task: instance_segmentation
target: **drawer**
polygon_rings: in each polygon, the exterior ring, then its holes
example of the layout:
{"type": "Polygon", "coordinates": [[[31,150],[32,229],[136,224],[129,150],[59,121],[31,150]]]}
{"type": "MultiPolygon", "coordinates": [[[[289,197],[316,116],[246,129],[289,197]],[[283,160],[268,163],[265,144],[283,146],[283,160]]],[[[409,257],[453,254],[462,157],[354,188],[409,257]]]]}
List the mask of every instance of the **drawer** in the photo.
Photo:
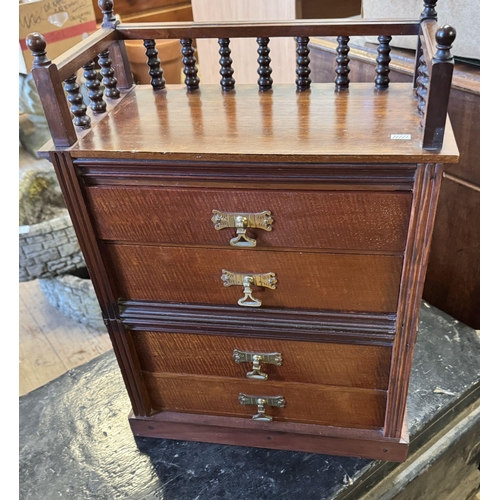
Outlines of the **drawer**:
{"type": "Polygon", "coordinates": [[[244,190],[149,187],[122,187],[93,186],[85,188],[87,203],[99,238],[112,241],[191,245],[224,246],[230,247],[229,241],[237,235],[235,227],[215,230],[212,210],[235,213],[257,213],[269,210],[274,220],[271,231],[253,228],[247,229],[247,236],[255,238],[257,248],[305,248],[402,252],[405,247],[412,195],[408,192],[244,190]]]}
{"type": "MultiPolygon", "coordinates": [[[[265,413],[277,421],[286,421],[370,429],[378,429],[383,427],[387,395],[385,391],[307,384],[288,382],[265,382],[238,380],[228,378],[164,373],[153,373],[142,372],[153,410],[162,411],[184,412],[250,418],[257,413],[257,405],[240,405],[239,395],[276,397],[281,395],[286,403],[283,408],[270,406],[266,406],[265,413]]],[[[267,422],[271,427],[273,422],[267,422]]]]}
{"type": "Polygon", "coordinates": [[[240,273],[275,273],[277,281],[276,288],[252,287],[254,298],[262,301],[262,307],[380,312],[396,312],[403,257],[378,255],[325,254],[302,252],[249,252],[245,250],[233,250],[111,244],[104,244],[102,248],[117,296],[122,299],[225,305],[235,305],[244,297],[243,286],[224,286],[221,277],[223,269],[240,273]]]}
{"type": "Polygon", "coordinates": [[[229,377],[243,380],[247,380],[247,373],[252,373],[253,366],[250,355],[244,356],[240,355],[239,362],[235,361],[234,353],[235,349],[241,352],[265,354],[280,353],[280,365],[273,364],[275,357],[264,357],[259,371],[267,375],[264,386],[269,382],[291,381],[295,382],[387,390],[392,351],[391,347],[290,341],[252,338],[137,331],[132,331],[132,337],[142,370],[149,372],[169,372],[183,374],[229,377]]]}

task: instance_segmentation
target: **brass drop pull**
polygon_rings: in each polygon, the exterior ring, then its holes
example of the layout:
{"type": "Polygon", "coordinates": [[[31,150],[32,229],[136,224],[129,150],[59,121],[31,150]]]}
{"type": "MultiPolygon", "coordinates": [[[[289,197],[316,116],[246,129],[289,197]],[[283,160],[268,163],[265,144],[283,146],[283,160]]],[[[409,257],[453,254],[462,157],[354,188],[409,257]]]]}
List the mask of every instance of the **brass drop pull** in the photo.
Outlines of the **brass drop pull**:
{"type": "Polygon", "coordinates": [[[231,246],[242,247],[255,247],[258,242],[254,239],[249,237],[246,233],[248,228],[256,228],[271,231],[274,220],[271,216],[271,211],[265,211],[258,213],[233,213],[223,212],[213,209],[212,221],[216,230],[219,230],[230,227],[237,228],[236,237],[232,238],[229,242],[231,246]]]}
{"type": "Polygon", "coordinates": [[[270,416],[265,414],[265,405],[270,406],[282,408],[285,407],[285,400],[283,396],[252,396],[241,393],[239,395],[239,400],[240,404],[245,405],[257,405],[257,414],[252,416],[252,420],[265,421],[269,422],[274,419],[270,416]]]}
{"type": "Polygon", "coordinates": [[[275,289],[277,281],[275,273],[257,274],[236,273],[223,269],[222,272],[221,279],[226,287],[237,285],[243,286],[243,290],[244,296],[238,300],[238,305],[245,307],[259,307],[262,305],[262,301],[253,297],[251,286],[266,287],[266,288],[275,289]]]}
{"type": "Polygon", "coordinates": [[[233,358],[236,363],[252,362],[252,371],[248,372],[245,377],[256,380],[267,380],[269,375],[261,371],[261,364],[272,364],[276,366],[281,366],[282,362],[282,357],[281,353],[258,353],[241,351],[236,348],[233,352],[233,358]]]}
{"type": "Polygon", "coordinates": [[[252,276],[245,276],[243,279],[244,297],[238,300],[238,304],[242,306],[253,307],[260,307],[263,301],[256,299],[252,296],[252,290],[250,286],[254,284],[254,280],[252,276]]]}

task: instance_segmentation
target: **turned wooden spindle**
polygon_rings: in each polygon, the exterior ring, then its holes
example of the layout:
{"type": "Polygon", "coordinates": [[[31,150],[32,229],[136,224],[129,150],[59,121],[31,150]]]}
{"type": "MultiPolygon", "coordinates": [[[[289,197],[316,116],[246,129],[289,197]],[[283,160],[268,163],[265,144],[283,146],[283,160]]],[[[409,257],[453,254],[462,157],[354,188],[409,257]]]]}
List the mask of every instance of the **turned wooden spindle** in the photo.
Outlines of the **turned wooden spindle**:
{"type": "Polygon", "coordinates": [[[258,48],[258,52],[259,56],[257,60],[259,64],[258,73],[260,75],[258,80],[259,90],[262,91],[267,91],[272,89],[273,80],[271,77],[272,69],[270,66],[271,59],[269,56],[270,50],[268,46],[270,39],[267,37],[257,37],[258,48]]]}
{"type": "Polygon", "coordinates": [[[159,90],[165,88],[166,82],[163,76],[163,70],[161,67],[161,62],[158,56],[158,51],[156,48],[156,44],[155,40],[151,39],[145,39],[144,42],[144,46],[146,49],[147,63],[149,67],[149,74],[151,78],[151,84],[154,90],[159,90]]]}
{"type": "Polygon", "coordinates": [[[435,37],[437,49],[432,59],[432,67],[429,71],[429,80],[426,101],[422,147],[427,150],[439,151],[442,147],[446,122],[448,105],[454,66],[454,59],[451,53],[451,48],[456,36],[456,31],[452,26],[446,25],[436,31],[435,37]]]}
{"type": "MultiPolygon", "coordinates": [[[[108,48],[110,54],[110,58],[114,63],[114,75],[117,81],[117,87],[121,89],[130,89],[134,84],[134,78],[131,70],[128,56],[125,44],[125,40],[119,39],[114,41],[108,48]]],[[[103,20],[100,28],[116,28],[120,22],[116,17],[113,11],[114,5],[114,0],[98,0],[98,4],[103,14],[103,20]]],[[[120,97],[113,91],[109,91],[115,95],[113,96],[106,94],[108,97],[115,98],[120,97]]]]}
{"type": "Polygon", "coordinates": [[[378,54],[376,60],[377,63],[376,70],[377,75],[375,79],[375,84],[376,88],[380,90],[384,90],[389,87],[390,79],[389,77],[390,69],[389,65],[391,61],[390,53],[391,49],[390,45],[389,45],[392,38],[391,36],[386,36],[382,35],[378,37],[379,44],[377,50],[378,54]]]}
{"type": "MultiPolygon", "coordinates": [[[[420,16],[420,21],[427,21],[425,20],[436,21],[437,19],[437,12],[435,8],[438,0],[424,0],[424,9],[420,16]]],[[[415,68],[413,78],[413,86],[415,90],[418,85],[417,81],[421,55],[423,54],[422,43],[419,35],[417,38],[417,45],[415,57],[415,68]]]]}
{"type": "Polygon", "coordinates": [[[94,61],[91,61],[82,66],[83,70],[83,75],[86,81],[87,92],[89,100],[91,101],[90,106],[94,113],[102,113],[106,111],[106,103],[103,99],[103,93],[98,75],[94,61]]]}
{"type": "Polygon", "coordinates": [[[119,22],[114,14],[114,0],[98,0],[98,5],[101,10],[103,14],[103,18],[102,25],[103,28],[112,27],[116,26],[119,22]]]}
{"type": "Polygon", "coordinates": [[[230,39],[228,38],[219,38],[218,41],[220,47],[219,52],[220,58],[219,62],[221,67],[219,72],[222,78],[221,77],[220,83],[223,91],[230,91],[234,89],[235,85],[235,81],[232,76],[234,72],[232,65],[232,58],[230,57],[231,51],[229,47],[230,39]]]}
{"type": "Polygon", "coordinates": [[[75,74],[64,80],[65,86],[65,90],[67,93],[67,99],[70,104],[70,110],[74,117],[73,122],[75,126],[85,129],[90,128],[91,119],[87,114],[87,106],[85,105],[83,97],[80,91],[80,87],[76,80],[77,78],[75,74]]]}
{"type": "Polygon", "coordinates": [[[183,56],[184,71],[185,77],[185,83],[188,91],[195,91],[199,89],[199,83],[200,81],[197,75],[198,71],[196,64],[196,59],[194,55],[194,50],[192,44],[194,40],[190,39],[181,39],[180,42],[182,46],[181,52],[183,56]]]}
{"type": "Polygon", "coordinates": [[[110,55],[109,50],[106,50],[98,54],[98,63],[101,69],[102,83],[105,88],[105,96],[112,99],[116,99],[120,97],[120,92],[117,87],[117,80],[114,75],[115,75],[115,70],[112,65],[112,61],[110,55]]]}
{"type": "MultiPolygon", "coordinates": [[[[429,74],[425,58],[423,54],[420,59],[420,64],[418,69],[417,86],[415,90],[415,94],[417,98],[418,102],[417,107],[419,114],[423,116],[425,112],[426,100],[429,78],[429,74]]],[[[419,125],[423,126],[423,119],[419,125]]]]}
{"type": "Polygon", "coordinates": [[[351,37],[345,36],[340,36],[336,38],[338,43],[337,50],[336,67],[335,71],[337,75],[335,82],[337,91],[348,90],[350,81],[349,76],[350,70],[349,65],[350,59],[348,56],[350,49],[348,44],[351,37]]]}
{"type": "Polygon", "coordinates": [[[421,20],[428,19],[436,19],[437,21],[437,12],[435,8],[437,3],[437,0],[424,0],[424,9],[420,17],[421,20]]]}
{"type": "Polygon", "coordinates": [[[309,89],[311,84],[311,80],[309,77],[311,70],[309,66],[310,62],[309,54],[310,52],[308,45],[310,40],[309,37],[297,37],[296,60],[296,70],[297,78],[295,82],[297,87],[297,91],[301,92],[309,89]]]}

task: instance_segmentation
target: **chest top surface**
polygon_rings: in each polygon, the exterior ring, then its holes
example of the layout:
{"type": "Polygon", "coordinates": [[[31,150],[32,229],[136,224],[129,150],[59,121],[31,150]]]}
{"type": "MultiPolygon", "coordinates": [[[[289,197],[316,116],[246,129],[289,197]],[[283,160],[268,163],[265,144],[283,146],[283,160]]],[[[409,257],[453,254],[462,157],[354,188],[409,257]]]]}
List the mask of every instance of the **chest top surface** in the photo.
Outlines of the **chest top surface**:
{"type": "Polygon", "coordinates": [[[417,112],[411,84],[394,84],[386,92],[379,92],[369,83],[351,84],[349,92],[336,92],[334,84],[313,84],[308,92],[297,92],[294,85],[275,85],[271,92],[261,92],[253,85],[239,85],[235,92],[223,93],[217,85],[204,85],[196,92],[188,93],[182,85],[171,85],[164,89],[153,91],[150,86],[139,85],[132,89],[110,113],[84,134],[71,150],[74,157],[89,157],[182,160],[226,160],[318,162],[456,162],[458,157],[456,145],[449,122],[446,130],[443,147],[439,153],[421,149],[420,116],[417,112]]]}

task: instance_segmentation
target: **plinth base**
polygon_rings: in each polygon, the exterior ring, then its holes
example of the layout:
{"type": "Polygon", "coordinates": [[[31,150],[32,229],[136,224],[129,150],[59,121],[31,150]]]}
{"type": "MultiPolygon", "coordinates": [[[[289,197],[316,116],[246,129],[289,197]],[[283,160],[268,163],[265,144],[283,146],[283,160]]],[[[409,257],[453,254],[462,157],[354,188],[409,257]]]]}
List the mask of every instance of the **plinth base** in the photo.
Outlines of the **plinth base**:
{"type": "Polygon", "coordinates": [[[137,436],[245,446],[281,450],[376,459],[388,461],[402,462],[406,459],[409,447],[409,439],[407,422],[405,418],[404,432],[400,439],[384,437],[380,431],[373,431],[326,426],[280,422],[260,422],[249,419],[168,412],[162,412],[149,417],[128,416],[133,433],[137,436]]]}

